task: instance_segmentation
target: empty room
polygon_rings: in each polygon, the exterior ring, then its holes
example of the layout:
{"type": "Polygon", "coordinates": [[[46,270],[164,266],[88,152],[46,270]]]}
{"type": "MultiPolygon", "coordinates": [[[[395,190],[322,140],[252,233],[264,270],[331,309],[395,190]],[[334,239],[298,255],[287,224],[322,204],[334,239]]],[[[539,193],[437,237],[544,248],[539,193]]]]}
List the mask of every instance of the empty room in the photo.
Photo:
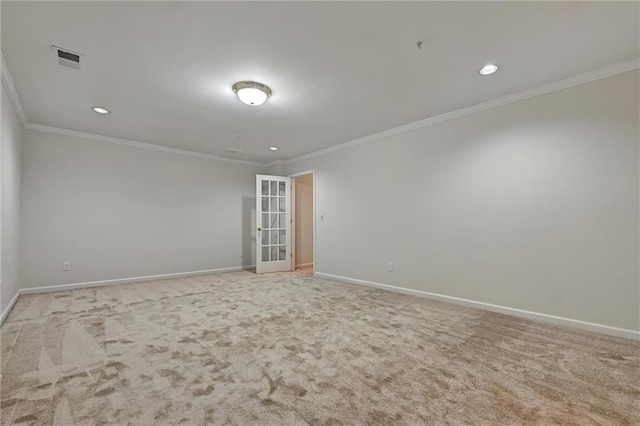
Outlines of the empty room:
{"type": "Polygon", "coordinates": [[[4,1],[0,2],[1,41],[0,260],[0,425],[640,425],[640,2],[372,2],[4,1]]]}

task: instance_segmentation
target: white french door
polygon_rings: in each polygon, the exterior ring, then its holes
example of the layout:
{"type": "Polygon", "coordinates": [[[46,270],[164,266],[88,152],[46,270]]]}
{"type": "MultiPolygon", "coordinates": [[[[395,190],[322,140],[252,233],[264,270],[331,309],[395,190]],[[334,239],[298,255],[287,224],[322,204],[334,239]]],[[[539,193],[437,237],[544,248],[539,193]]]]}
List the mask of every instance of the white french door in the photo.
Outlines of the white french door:
{"type": "Polygon", "coordinates": [[[291,181],[290,177],[263,175],[256,175],[256,210],[257,214],[256,223],[257,228],[256,239],[256,272],[261,273],[285,271],[291,270],[292,261],[291,240],[291,213],[290,209],[291,181]]]}

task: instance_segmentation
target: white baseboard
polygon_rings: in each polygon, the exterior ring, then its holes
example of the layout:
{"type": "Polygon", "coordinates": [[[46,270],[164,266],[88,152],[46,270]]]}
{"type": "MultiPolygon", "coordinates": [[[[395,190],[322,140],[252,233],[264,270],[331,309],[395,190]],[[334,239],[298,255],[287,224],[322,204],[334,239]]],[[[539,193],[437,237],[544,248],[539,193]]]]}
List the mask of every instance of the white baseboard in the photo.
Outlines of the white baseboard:
{"type": "Polygon", "coordinates": [[[640,340],[640,331],[626,329],[583,321],[535,312],[465,299],[433,293],[362,280],[345,277],[319,272],[315,272],[314,276],[352,284],[382,289],[399,293],[417,296],[474,308],[496,312],[523,318],[576,328],[608,335],[636,340],[640,340]]]}
{"type": "Polygon", "coordinates": [[[46,293],[76,289],[129,283],[140,282],[162,279],[166,279],[193,276],[236,271],[256,268],[255,265],[248,265],[246,266],[241,266],[225,268],[177,273],[157,275],[118,279],[78,283],[48,286],[20,289],[18,291],[7,307],[0,315],[0,327],[21,295],[42,293],[46,293]]]}
{"type": "Polygon", "coordinates": [[[7,306],[0,314],[0,326],[2,325],[5,320],[8,316],[13,307],[19,298],[21,294],[21,290],[18,290],[7,306]]]}
{"type": "Polygon", "coordinates": [[[30,294],[54,292],[82,288],[139,282],[163,279],[177,278],[184,277],[211,274],[236,271],[255,268],[255,265],[249,265],[245,266],[240,266],[207,270],[185,272],[128,278],[117,279],[77,283],[58,285],[38,287],[21,289],[21,294],[30,294]]]}
{"type": "Polygon", "coordinates": [[[295,264],[296,268],[300,268],[311,267],[313,266],[313,263],[304,263],[302,264],[295,264]]]}
{"type": "MultiPolygon", "coordinates": [[[[515,316],[559,325],[568,326],[589,331],[636,340],[640,340],[640,331],[631,330],[567,318],[497,305],[433,293],[362,280],[345,277],[319,272],[314,272],[315,276],[342,282],[387,290],[399,293],[417,296],[515,316]]],[[[167,274],[79,283],[20,289],[14,296],[7,307],[0,314],[0,326],[3,323],[21,295],[26,294],[44,293],[91,287],[121,284],[154,280],[184,277],[236,271],[255,268],[255,265],[167,274]]]]}

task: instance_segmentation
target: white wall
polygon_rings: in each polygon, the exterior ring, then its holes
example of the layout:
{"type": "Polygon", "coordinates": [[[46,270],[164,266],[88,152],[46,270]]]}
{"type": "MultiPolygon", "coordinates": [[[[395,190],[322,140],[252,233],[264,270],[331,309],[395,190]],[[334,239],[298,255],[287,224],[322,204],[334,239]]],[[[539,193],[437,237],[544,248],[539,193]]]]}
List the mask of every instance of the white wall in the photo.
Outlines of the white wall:
{"type": "Polygon", "coordinates": [[[254,264],[255,182],[256,168],[238,164],[88,140],[26,129],[24,137],[23,206],[21,266],[21,284],[24,288],[206,270],[254,264]],[[63,261],[71,261],[72,269],[69,273],[61,271],[63,261]]]}
{"type": "Polygon", "coordinates": [[[632,330],[639,330],[639,127],[639,73],[635,71],[400,134],[356,147],[289,164],[271,167],[269,173],[288,174],[311,169],[316,170],[316,271],[344,277],[370,281],[632,330]],[[387,261],[394,262],[395,272],[386,272],[387,261]]]}
{"type": "Polygon", "coordinates": [[[313,263],[313,174],[306,174],[295,178],[295,215],[296,231],[295,236],[296,240],[295,245],[296,254],[295,252],[296,265],[308,265],[313,263]]]}
{"type": "Polygon", "coordinates": [[[22,127],[12,106],[4,87],[2,85],[1,104],[1,120],[0,125],[1,129],[0,160],[1,169],[0,178],[0,265],[0,312],[4,311],[18,290],[18,276],[20,213],[21,203],[20,204],[21,169],[22,127]]]}

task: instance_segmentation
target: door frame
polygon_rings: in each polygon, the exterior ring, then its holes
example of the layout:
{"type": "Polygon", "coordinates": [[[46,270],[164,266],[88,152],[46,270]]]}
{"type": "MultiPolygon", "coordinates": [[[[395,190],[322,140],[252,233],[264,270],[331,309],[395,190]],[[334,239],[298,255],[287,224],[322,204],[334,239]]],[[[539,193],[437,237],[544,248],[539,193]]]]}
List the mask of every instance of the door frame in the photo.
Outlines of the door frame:
{"type": "Polygon", "coordinates": [[[313,197],[313,207],[312,211],[313,215],[312,223],[313,229],[313,270],[314,276],[316,269],[316,241],[317,243],[316,234],[316,212],[317,208],[316,199],[316,174],[314,169],[288,175],[288,177],[292,179],[291,204],[292,228],[291,237],[292,241],[291,245],[292,251],[292,263],[291,270],[294,271],[296,267],[296,252],[295,254],[296,246],[295,242],[296,234],[296,228],[297,224],[295,218],[295,178],[305,175],[312,174],[313,186],[312,191],[313,197]]]}

